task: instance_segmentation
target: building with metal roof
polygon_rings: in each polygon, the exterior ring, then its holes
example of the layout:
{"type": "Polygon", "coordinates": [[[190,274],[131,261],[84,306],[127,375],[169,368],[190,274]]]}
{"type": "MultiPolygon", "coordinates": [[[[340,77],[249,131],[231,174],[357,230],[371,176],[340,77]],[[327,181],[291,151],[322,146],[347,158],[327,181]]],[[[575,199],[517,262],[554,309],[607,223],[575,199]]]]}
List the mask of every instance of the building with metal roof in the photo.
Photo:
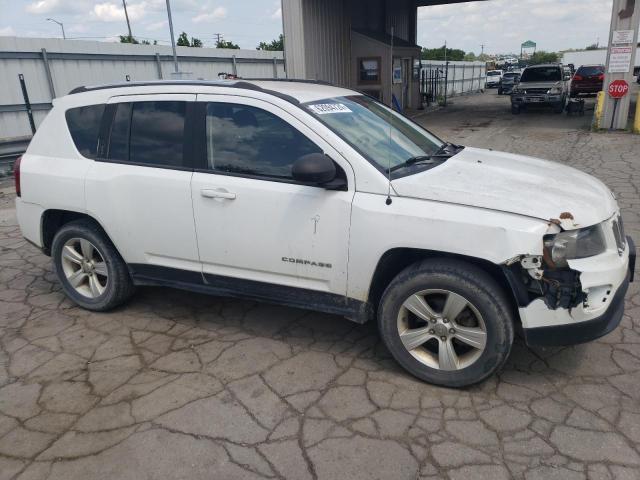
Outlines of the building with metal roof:
{"type": "Polygon", "coordinates": [[[285,39],[285,60],[288,77],[321,80],[363,91],[389,104],[393,103],[400,108],[416,108],[420,105],[419,90],[419,69],[415,67],[422,49],[417,44],[417,8],[423,6],[460,3],[468,0],[282,0],[283,28],[285,39]]]}

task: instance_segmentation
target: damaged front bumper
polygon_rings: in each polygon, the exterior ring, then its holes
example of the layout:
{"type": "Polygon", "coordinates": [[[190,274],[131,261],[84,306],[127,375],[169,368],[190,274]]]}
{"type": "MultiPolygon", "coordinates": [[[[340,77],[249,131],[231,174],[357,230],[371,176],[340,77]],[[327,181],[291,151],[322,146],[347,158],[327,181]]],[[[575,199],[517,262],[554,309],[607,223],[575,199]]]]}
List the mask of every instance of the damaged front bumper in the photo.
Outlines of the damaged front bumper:
{"type": "Polygon", "coordinates": [[[596,339],[614,330],[622,320],[624,309],[624,300],[629,284],[633,280],[636,256],[635,245],[631,238],[627,236],[626,251],[621,257],[615,252],[609,251],[605,254],[570,262],[571,269],[580,272],[581,287],[584,294],[581,303],[571,308],[550,308],[541,297],[531,301],[528,305],[519,307],[526,343],[531,346],[561,346],[582,343],[596,339]]]}

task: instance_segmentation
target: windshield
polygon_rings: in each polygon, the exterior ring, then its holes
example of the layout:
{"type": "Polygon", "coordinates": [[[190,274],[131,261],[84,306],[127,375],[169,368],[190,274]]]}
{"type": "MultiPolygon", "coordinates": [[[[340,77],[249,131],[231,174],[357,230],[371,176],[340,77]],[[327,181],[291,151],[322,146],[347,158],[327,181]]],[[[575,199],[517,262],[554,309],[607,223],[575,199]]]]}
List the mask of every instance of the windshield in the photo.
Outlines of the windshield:
{"type": "Polygon", "coordinates": [[[382,104],[365,95],[354,95],[320,100],[303,104],[306,110],[321,122],[326,125],[381,171],[386,172],[389,167],[397,167],[414,158],[430,156],[438,152],[444,143],[433,135],[382,104]]]}
{"type": "Polygon", "coordinates": [[[520,80],[522,82],[556,82],[562,80],[561,68],[557,67],[539,67],[537,68],[528,68],[524,71],[520,80]]]}
{"type": "Polygon", "coordinates": [[[504,76],[505,79],[514,79],[520,75],[516,73],[506,73],[504,76]]]}
{"type": "Polygon", "coordinates": [[[486,73],[488,74],[486,75],[491,76],[498,76],[502,73],[499,71],[490,71],[486,73]]]}

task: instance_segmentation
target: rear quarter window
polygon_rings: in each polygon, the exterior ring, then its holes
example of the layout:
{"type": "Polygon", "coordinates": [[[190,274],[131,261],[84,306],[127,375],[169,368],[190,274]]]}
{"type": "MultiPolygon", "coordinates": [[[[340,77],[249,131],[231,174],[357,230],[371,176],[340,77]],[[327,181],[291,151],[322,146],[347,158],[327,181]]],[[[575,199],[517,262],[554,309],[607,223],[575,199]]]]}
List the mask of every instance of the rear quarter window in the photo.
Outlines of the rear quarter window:
{"type": "Polygon", "coordinates": [[[65,114],[66,120],[70,134],[76,147],[80,154],[88,158],[95,159],[97,156],[97,149],[98,139],[102,118],[105,108],[105,104],[98,104],[68,109],[65,114]]]}
{"type": "Polygon", "coordinates": [[[586,76],[595,75],[599,75],[604,73],[604,66],[580,66],[577,71],[576,74],[586,76]]]}

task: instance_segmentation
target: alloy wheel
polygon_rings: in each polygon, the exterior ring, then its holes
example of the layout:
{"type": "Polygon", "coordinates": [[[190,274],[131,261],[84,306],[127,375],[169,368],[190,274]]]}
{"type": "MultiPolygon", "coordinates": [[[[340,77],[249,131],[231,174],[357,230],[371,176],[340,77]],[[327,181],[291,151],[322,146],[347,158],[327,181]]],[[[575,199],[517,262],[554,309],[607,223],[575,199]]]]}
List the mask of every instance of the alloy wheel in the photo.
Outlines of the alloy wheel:
{"type": "Polygon", "coordinates": [[[72,287],[81,295],[88,298],[94,299],[102,295],[105,291],[107,287],[109,279],[108,271],[106,263],[102,254],[92,243],[85,239],[81,238],[71,238],[64,245],[61,252],[61,262],[63,271],[67,280],[72,287]]]}
{"type": "Polygon", "coordinates": [[[477,308],[466,298],[452,291],[440,289],[430,289],[418,292],[407,298],[403,303],[398,314],[397,323],[398,334],[403,345],[410,354],[424,365],[438,370],[449,371],[461,370],[473,364],[481,355],[486,347],[487,335],[485,322],[477,308]]]}

